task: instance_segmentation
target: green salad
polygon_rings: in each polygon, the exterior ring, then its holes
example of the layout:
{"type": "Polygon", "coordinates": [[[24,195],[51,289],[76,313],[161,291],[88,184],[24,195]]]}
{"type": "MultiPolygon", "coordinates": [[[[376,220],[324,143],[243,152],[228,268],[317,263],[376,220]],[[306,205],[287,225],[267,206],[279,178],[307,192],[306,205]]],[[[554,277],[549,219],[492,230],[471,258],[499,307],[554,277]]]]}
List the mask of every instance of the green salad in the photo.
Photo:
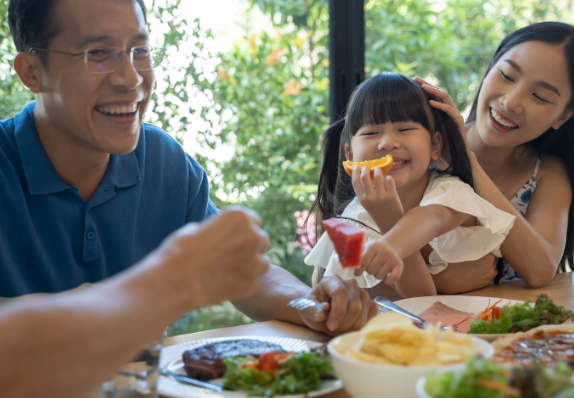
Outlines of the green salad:
{"type": "Polygon", "coordinates": [[[466,364],[465,368],[461,373],[448,372],[440,374],[433,372],[427,373],[425,388],[426,393],[434,398],[506,398],[510,397],[521,398],[574,398],[574,371],[564,362],[560,363],[553,369],[544,367],[535,361],[528,367],[517,367],[510,369],[494,364],[481,358],[474,358],[466,364]]]}
{"type": "Polygon", "coordinates": [[[491,320],[475,319],[471,321],[469,333],[474,334],[500,334],[526,331],[541,325],[556,324],[561,324],[568,320],[574,320],[574,313],[561,306],[557,306],[546,294],[540,294],[537,299],[533,308],[530,301],[521,304],[517,304],[510,306],[497,307],[490,309],[495,316],[491,316],[491,320]]]}
{"type": "MultiPolygon", "coordinates": [[[[301,352],[290,355],[281,360],[274,366],[269,365],[267,359],[270,355],[263,355],[258,359],[251,357],[237,357],[225,358],[226,371],[223,381],[223,389],[245,391],[248,396],[272,397],[277,395],[304,394],[321,388],[322,379],[331,378],[332,367],[325,345],[307,352],[301,352]]],[[[278,358],[285,355],[277,355],[278,358]]]]}

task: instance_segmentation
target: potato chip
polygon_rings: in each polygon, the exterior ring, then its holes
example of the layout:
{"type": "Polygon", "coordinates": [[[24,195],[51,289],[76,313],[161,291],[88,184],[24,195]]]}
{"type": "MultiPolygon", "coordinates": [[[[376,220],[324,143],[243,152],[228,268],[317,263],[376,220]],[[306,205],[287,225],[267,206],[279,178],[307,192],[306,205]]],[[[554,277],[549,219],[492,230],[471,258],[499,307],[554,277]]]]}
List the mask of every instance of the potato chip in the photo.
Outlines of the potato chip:
{"type": "Polygon", "coordinates": [[[431,326],[424,330],[417,329],[410,319],[396,313],[389,313],[376,316],[359,332],[363,335],[347,353],[348,356],[365,362],[406,366],[436,366],[464,362],[472,356],[472,340],[466,336],[456,335],[451,329],[441,333],[438,328],[431,326]]]}

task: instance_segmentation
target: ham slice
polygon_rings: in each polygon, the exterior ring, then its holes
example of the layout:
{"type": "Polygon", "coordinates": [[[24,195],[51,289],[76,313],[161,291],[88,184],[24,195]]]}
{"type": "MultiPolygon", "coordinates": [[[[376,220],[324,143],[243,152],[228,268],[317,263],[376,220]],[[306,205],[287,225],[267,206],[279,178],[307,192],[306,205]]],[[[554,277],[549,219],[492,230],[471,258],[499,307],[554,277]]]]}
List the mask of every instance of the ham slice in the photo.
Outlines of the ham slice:
{"type": "Polygon", "coordinates": [[[474,314],[465,312],[459,311],[446,305],[439,301],[437,301],[430,307],[418,315],[421,318],[433,325],[441,324],[441,326],[458,326],[455,332],[464,333],[468,333],[470,328],[470,324],[474,314]]]}

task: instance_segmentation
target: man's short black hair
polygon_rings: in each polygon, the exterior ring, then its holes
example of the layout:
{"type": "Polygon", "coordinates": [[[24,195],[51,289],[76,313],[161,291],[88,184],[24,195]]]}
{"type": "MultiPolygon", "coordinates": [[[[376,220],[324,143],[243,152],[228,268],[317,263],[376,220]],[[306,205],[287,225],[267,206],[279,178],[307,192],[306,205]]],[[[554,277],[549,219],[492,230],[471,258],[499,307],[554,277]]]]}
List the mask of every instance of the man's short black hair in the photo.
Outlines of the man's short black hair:
{"type": "MultiPolygon", "coordinates": [[[[58,33],[58,28],[53,21],[53,13],[54,7],[58,0],[10,0],[9,9],[9,24],[16,49],[20,52],[27,51],[32,47],[44,48],[48,48],[51,41],[58,33]]],[[[144,18],[146,21],[146,8],[143,0],[135,0],[140,6],[143,12],[144,18]]]]}

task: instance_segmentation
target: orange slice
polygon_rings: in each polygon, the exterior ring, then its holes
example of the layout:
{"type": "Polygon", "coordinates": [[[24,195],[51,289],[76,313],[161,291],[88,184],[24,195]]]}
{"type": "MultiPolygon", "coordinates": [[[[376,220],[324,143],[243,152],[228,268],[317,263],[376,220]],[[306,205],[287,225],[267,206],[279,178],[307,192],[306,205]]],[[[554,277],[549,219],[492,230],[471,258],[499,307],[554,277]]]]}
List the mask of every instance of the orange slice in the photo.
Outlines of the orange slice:
{"type": "Polygon", "coordinates": [[[366,166],[370,168],[370,173],[372,180],[374,177],[374,171],[377,167],[382,170],[384,176],[389,172],[393,165],[393,159],[392,155],[388,155],[379,159],[368,161],[358,162],[342,161],[345,170],[350,177],[356,165],[362,168],[366,166]]]}

